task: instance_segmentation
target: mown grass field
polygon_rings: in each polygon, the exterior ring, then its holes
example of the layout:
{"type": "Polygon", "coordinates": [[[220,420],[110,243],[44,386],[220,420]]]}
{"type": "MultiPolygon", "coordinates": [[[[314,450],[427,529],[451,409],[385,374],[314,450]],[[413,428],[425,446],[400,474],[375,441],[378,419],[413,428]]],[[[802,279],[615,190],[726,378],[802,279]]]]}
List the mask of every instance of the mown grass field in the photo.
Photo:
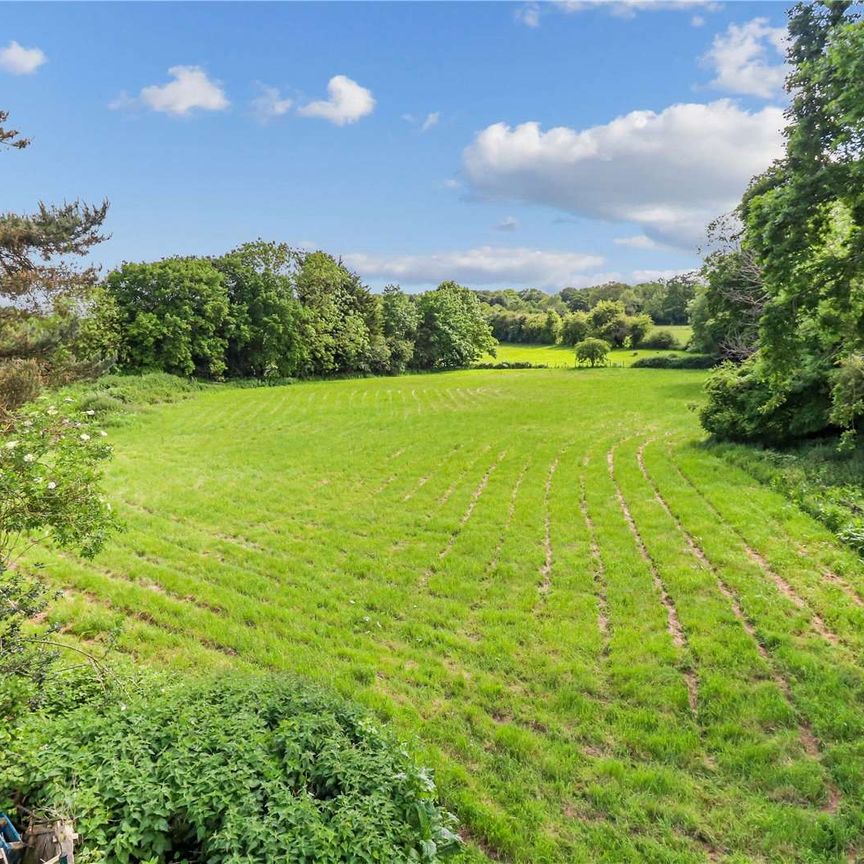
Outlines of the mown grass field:
{"type": "MultiPolygon", "coordinates": [[[[555,345],[498,343],[495,357],[488,355],[482,358],[482,362],[492,363],[501,362],[525,362],[560,369],[573,369],[575,365],[575,350],[571,347],[555,345]]],[[[649,349],[620,349],[609,352],[607,365],[613,367],[629,367],[640,357],[675,354],[683,354],[683,351],[661,351],[649,349]]]]}
{"type": "Polygon", "coordinates": [[[112,433],[117,452],[108,477],[109,495],[128,527],[93,563],[42,555],[66,593],[52,614],[79,640],[104,640],[119,627],[118,646],[142,660],[187,671],[256,667],[293,670],[329,682],[385,717],[434,765],[446,801],[465,824],[466,862],[847,862],[864,853],[864,566],[816,523],[700,445],[696,418],[686,405],[700,399],[703,372],[614,369],[471,371],[448,374],[310,383],[281,388],[214,390],[153,410],[112,433]]]}

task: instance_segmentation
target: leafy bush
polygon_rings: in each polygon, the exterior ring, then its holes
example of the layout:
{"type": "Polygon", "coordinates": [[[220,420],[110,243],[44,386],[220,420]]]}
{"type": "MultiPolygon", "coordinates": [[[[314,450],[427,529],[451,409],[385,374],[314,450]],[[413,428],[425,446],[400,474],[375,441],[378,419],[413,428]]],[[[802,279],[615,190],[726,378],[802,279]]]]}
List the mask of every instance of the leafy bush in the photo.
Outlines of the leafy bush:
{"type": "Polygon", "coordinates": [[[798,376],[780,393],[766,380],[757,355],[738,366],[728,362],[722,364],[707,381],[705,387],[708,398],[700,413],[700,419],[704,428],[721,440],[744,441],[756,441],[768,444],[782,444],[794,439],[811,436],[827,428],[830,405],[830,395],[826,375],[818,371],[800,370],[798,376]]]}
{"type": "Polygon", "coordinates": [[[39,698],[53,657],[40,633],[29,631],[32,620],[45,607],[45,591],[40,583],[21,574],[13,565],[33,542],[49,541],[63,548],[74,548],[87,558],[93,556],[116,525],[109,507],[100,494],[101,463],[110,456],[110,448],[105,442],[105,431],[96,429],[87,413],[73,411],[67,402],[30,405],[5,421],[0,440],[0,728],[26,704],[39,698]]]}
{"type": "Polygon", "coordinates": [[[660,350],[676,350],[682,347],[672,332],[668,330],[655,330],[643,338],[638,344],[640,348],[660,350]]]}
{"type": "Polygon", "coordinates": [[[589,334],[589,327],[587,314],[582,311],[576,311],[568,314],[563,318],[560,335],[560,343],[569,346],[574,346],[585,339],[589,334]]]}
{"type": "Polygon", "coordinates": [[[267,861],[384,863],[436,862],[460,847],[452,816],[439,806],[430,772],[417,766],[408,751],[359,709],[318,688],[292,679],[248,676],[164,686],[155,678],[130,696],[110,695],[67,711],[45,710],[29,717],[5,752],[0,768],[0,804],[14,794],[30,810],[61,812],[75,818],[87,861],[133,862],[206,861],[211,864],[267,861]]]}
{"type": "Polygon", "coordinates": [[[708,369],[717,365],[717,358],[711,355],[695,354],[670,355],[643,356],[632,363],[633,368],[691,369],[708,369]]]}
{"type": "Polygon", "coordinates": [[[0,364],[0,412],[11,413],[37,397],[42,387],[42,376],[38,362],[33,359],[13,359],[0,364]]]}
{"type": "Polygon", "coordinates": [[[580,364],[587,364],[593,367],[600,365],[605,365],[610,347],[608,343],[603,340],[592,337],[584,340],[575,346],[576,361],[580,364]]]}

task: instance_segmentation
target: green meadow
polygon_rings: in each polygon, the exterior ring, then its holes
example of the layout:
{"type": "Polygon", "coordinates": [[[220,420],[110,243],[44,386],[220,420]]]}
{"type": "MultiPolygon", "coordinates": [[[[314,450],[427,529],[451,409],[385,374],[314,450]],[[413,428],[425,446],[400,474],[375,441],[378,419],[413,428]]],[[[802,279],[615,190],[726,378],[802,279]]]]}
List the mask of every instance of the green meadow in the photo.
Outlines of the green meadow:
{"type": "Polygon", "coordinates": [[[332,685],[387,720],[435,769],[445,802],[462,820],[466,862],[847,862],[864,852],[864,566],[820,525],[705,446],[692,405],[702,399],[703,372],[610,368],[594,370],[494,370],[306,383],[283,387],[207,389],[180,402],[158,406],[109,431],[116,455],[108,470],[106,492],[127,528],[91,563],[51,552],[38,556],[63,592],[51,615],[69,637],[91,645],[110,642],[142,663],[197,672],[233,668],[291,670],[332,685]]]}

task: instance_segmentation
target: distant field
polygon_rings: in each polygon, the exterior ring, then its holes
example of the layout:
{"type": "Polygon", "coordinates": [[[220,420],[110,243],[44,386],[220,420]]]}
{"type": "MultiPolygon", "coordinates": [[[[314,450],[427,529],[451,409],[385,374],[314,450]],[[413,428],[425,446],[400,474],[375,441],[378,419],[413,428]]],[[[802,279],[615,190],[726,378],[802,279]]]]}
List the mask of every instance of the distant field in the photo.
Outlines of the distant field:
{"type": "Polygon", "coordinates": [[[118,647],[147,662],[187,671],[258,667],[293,670],[331,683],[388,719],[435,768],[447,804],[460,815],[468,847],[463,862],[765,862],[848,862],[864,849],[864,566],[784,499],[705,450],[690,403],[701,399],[702,372],[615,369],[484,371],[209,391],[157,409],[110,433],[117,450],[108,478],[108,493],[128,527],[94,562],[42,555],[64,592],[53,614],[69,635],[98,643],[119,628],[118,647]]]}
{"type": "MultiPolygon", "coordinates": [[[[574,348],[562,346],[499,343],[495,357],[488,356],[483,358],[483,362],[527,362],[546,365],[552,368],[571,368],[575,366],[574,348]]],[[[628,367],[640,357],[683,352],[678,352],[647,350],[628,350],[612,350],[609,355],[609,365],[613,366],[628,367]]]]}
{"type": "Polygon", "coordinates": [[[674,334],[680,343],[684,346],[688,343],[692,336],[692,327],[689,325],[655,325],[652,331],[661,330],[668,331],[674,334]]]}

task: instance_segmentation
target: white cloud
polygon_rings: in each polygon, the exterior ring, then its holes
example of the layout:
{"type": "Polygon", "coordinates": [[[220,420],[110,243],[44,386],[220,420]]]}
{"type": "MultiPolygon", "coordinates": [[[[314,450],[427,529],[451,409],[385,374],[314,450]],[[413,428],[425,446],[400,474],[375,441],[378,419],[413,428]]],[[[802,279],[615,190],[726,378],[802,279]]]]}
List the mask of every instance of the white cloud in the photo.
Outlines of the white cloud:
{"type": "Polygon", "coordinates": [[[517,229],[519,224],[517,219],[512,216],[508,216],[495,226],[495,229],[499,231],[509,232],[517,229]]]}
{"type": "Polygon", "coordinates": [[[770,27],[766,18],[757,18],[740,25],[731,23],[725,32],[715,35],[711,49],[703,56],[703,61],[715,70],[716,76],[711,83],[712,87],[730,92],[770,98],[781,91],[788,69],[783,61],[788,37],[786,28],[770,27]]]}
{"type": "Polygon", "coordinates": [[[448,178],[443,181],[443,186],[448,189],[455,190],[462,188],[462,183],[458,179],[454,178],[448,178]]]}
{"type": "Polygon", "coordinates": [[[251,103],[252,111],[260,122],[266,123],[273,119],[285,115],[293,105],[293,99],[282,97],[278,88],[259,83],[259,95],[254,98],[251,103]]]}
{"type": "Polygon", "coordinates": [[[631,277],[629,281],[632,283],[649,282],[664,279],[671,279],[677,276],[688,274],[693,272],[694,268],[685,268],[683,269],[639,269],[632,271],[631,277]]]}
{"type": "Polygon", "coordinates": [[[577,280],[588,278],[584,272],[602,265],[604,258],[594,255],[562,251],[537,250],[521,247],[483,246],[465,250],[425,254],[385,256],[356,253],[343,256],[344,262],[367,279],[392,279],[411,285],[436,284],[449,278],[468,284],[506,284],[554,287],[575,284],[577,280]]]}
{"type": "Polygon", "coordinates": [[[770,105],[754,113],[744,110],[725,98],[708,104],[676,104],[660,112],[634,111],[607,124],[580,130],[560,126],[544,132],[535,121],[512,127],[500,122],[483,129],[463,152],[463,175],[475,194],[486,199],[517,200],[550,206],[570,214],[634,223],[651,239],[691,249],[701,241],[706,223],[734,207],[752,175],[761,172],[782,154],[783,111],[770,105]]]}
{"type": "Polygon", "coordinates": [[[39,47],[25,48],[13,39],[6,47],[0,48],[0,69],[14,75],[25,75],[32,74],[48,60],[45,54],[39,47]]]}
{"type": "Polygon", "coordinates": [[[641,250],[650,250],[658,248],[658,244],[653,240],[642,233],[641,235],[615,238],[614,241],[615,244],[641,250]]]}
{"type": "Polygon", "coordinates": [[[440,112],[429,112],[421,125],[421,132],[425,132],[437,125],[440,119],[440,112]]]}
{"type": "Polygon", "coordinates": [[[588,9],[603,8],[609,11],[612,16],[624,18],[634,18],[639,12],[648,11],[688,11],[698,8],[713,12],[719,10],[722,4],[713,0],[553,0],[552,5],[567,13],[584,11],[588,9]]]}
{"type": "Polygon", "coordinates": [[[210,79],[202,67],[177,65],[169,68],[168,73],[174,79],[163,85],[152,85],[144,87],[137,98],[131,98],[124,92],[108,106],[113,109],[121,109],[142,105],[154,111],[183,116],[196,109],[211,111],[220,111],[226,109],[230,104],[219,82],[210,79]]]}
{"type": "Polygon", "coordinates": [[[297,113],[307,117],[319,117],[339,126],[352,123],[373,112],[376,103],[371,91],[361,86],[351,79],[343,75],[338,75],[331,78],[327,85],[328,99],[310,103],[300,108],[297,113]]]}
{"type": "Polygon", "coordinates": [[[703,27],[706,22],[704,16],[700,15],[694,15],[691,19],[691,26],[698,28],[703,27]]]}
{"type": "Polygon", "coordinates": [[[540,27],[541,16],[554,11],[567,14],[576,13],[594,9],[602,9],[614,17],[625,19],[633,19],[639,12],[652,11],[691,11],[697,8],[711,13],[718,10],[723,6],[714,0],[551,0],[543,4],[530,0],[517,9],[514,15],[515,19],[526,26],[533,28],[540,27]]]}
{"type": "Polygon", "coordinates": [[[532,29],[540,26],[540,8],[537,2],[528,2],[516,9],[514,13],[514,17],[516,21],[532,29]]]}

